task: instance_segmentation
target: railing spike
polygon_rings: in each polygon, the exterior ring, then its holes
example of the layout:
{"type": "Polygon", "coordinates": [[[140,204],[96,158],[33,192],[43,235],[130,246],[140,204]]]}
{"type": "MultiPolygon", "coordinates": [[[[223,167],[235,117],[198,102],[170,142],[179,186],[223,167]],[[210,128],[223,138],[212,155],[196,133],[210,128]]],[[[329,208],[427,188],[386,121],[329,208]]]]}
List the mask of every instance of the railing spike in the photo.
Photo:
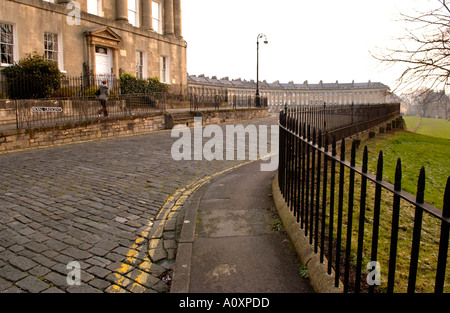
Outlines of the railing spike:
{"type": "Polygon", "coordinates": [[[423,203],[424,201],[425,183],[425,168],[426,167],[422,166],[420,172],[418,180],[417,191],[417,200],[415,200],[419,203],[423,203]]]}
{"type": "Polygon", "coordinates": [[[363,173],[367,173],[368,169],[368,150],[367,146],[365,146],[363,154],[363,164],[362,169],[363,173]]]}
{"type": "Polygon", "coordinates": [[[450,175],[447,180],[446,188],[445,189],[444,196],[443,217],[446,218],[450,218],[450,175]]]}
{"type": "Polygon", "coordinates": [[[353,166],[354,167],[356,163],[356,141],[354,141],[352,142],[351,157],[351,166],[353,166]]]}
{"type": "Polygon", "coordinates": [[[401,183],[402,173],[401,160],[402,159],[398,158],[395,173],[395,182],[394,187],[396,191],[401,191],[401,183]]]}
{"type": "Polygon", "coordinates": [[[319,128],[318,137],[318,145],[320,149],[322,146],[322,132],[319,128]]]}
{"type": "Polygon", "coordinates": [[[411,249],[410,262],[410,268],[408,285],[407,292],[409,293],[413,293],[415,292],[418,267],[420,248],[422,226],[423,216],[423,210],[418,204],[424,204],[425,178],[425,169],[422,165],[420,172],[417,186],[416,205],[414,218],[413,237],[411,249]]]}
{"type": "Polygon", "coordinates": [[[332,155],[335,156],[337,155],[336,146],[336,139],[335,134],[333,134],[332,143],[332,155]]]}
{"type": "Polygon", "coordinates": [[[383,151],[380,151],[379,154],[377,166],[377,169],[376,180],[382,180],[383,164],[383,151]]]}
{"type": "MultiPolygon", "coordinates": [[[[447,261],[449,238],[450,227],[445,221],[441,221],[441,231],[439,244],[439,248],[437,268],[435,284],[435,293],[443,293],[444,286],[445,282],[445,274],[447,265],[447,261]]],[[[449,175],[447,182],[444,194],[444,199],[443,212],[442,214],[444,218],[450,218],[450,177],[449,175]]]]}
{"type": "Polygon", "coordinates": [[[316,143],[316,129],[317,128],[313,127],[312,140],[313,145],[317,144],[316,143]]]}

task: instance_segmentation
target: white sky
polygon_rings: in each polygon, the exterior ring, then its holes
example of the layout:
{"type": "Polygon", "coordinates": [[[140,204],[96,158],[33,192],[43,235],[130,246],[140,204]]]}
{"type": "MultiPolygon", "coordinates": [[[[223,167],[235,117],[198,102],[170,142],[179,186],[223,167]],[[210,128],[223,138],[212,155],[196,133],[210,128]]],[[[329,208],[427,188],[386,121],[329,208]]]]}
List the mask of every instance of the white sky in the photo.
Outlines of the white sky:
{"type": "Polygon", "coordinates": [[[239,78],[256,81],[256,39],[258,34],[265,33],[270,44],[264,45],[260,39],[260,80],[302,83],[306,80],[311,83],[326,82],[354,82],[378,81],[393,87],[395,80],[400,75],[400,68],[386,69],[386,65],[381,65],[370,55],[369,51],[375,52],[395,44],[393,40],[402,34],[404,25],[399,22],[399,12],[410,13],[418,9],[425,10],[436,4],[436,0],[269,0],[182,0],[183,22],[183,37],[188,42],[187,57],[187,69],[189,74],[223,77],[227,76],[231,79],[239,78]]]}

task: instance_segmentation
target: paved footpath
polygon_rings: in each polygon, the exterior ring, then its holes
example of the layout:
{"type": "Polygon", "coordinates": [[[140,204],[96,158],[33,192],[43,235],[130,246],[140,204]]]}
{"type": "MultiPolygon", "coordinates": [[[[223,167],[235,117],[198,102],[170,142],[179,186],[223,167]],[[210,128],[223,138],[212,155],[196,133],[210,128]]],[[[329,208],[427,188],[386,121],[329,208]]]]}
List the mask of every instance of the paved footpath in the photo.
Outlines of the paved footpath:
{"type": "Polygon", "coordinates": [[[260,171],[261,161],[257,161],[239,167],[210,180],[185,203],[187,209],[184,227],[181,233],[179,246],[171,292],[192,293],[311,293],[313,290],[308,280],[300,276],[298,257],[286,234],[282,229],[272,196],[273,171],[260,171]]]}
{"type": "MultiPolygon", "coordinates": [[[[136,292],[169,292],[177,248],[177,234],[183,215],[183,205],[187,198],[206,180],[213,175],[246,161],[176,161],[172,159],[170,150],[177,138],[171,138],[171,131],[163,131],[149,134],[9,153],[0,155],[0,292],[136,292]],[[76,285],[77,272],[76,264],[81,265],[81,282],[76,285]]],[[[276,123],[275,117],[238,123],[244,125],[268,125],[276,123]]]]}

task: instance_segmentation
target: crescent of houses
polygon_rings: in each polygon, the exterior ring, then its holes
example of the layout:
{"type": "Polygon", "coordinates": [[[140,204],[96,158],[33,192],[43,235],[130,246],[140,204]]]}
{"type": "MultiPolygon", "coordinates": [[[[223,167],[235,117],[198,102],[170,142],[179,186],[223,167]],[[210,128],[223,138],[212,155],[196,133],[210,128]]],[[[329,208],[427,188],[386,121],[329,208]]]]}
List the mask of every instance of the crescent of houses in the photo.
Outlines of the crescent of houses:
{"type": "MultiPolygon", "coordinates": [[[[382,83],[369,81],[362,83],[340,83],[337,81],[334,83],[325,83],[321,81],[316,84],[312,84],[307,81],[301,84],[297,84],[293,82],[286,83],[261,81],[259,84],[260,93],[262,98],[266,98],[268,107],[274,111],[279,111],[282,106],[288,105],[301,105],[312,104],[316,105],[331,104],[374,104],[389,103],[391,98],[390,88],[382,83]]],[[[252,80],[232,79],[231,80],[227,77],[219,79],[214,76],[210,78],[203,75],[188,75],[187,83],[190,93],[201,95],[218,95],[226,93],[229,102],[233,104],[242,105],[246,103],[247,99],[255,97],[256,82],[252,80]]]]}

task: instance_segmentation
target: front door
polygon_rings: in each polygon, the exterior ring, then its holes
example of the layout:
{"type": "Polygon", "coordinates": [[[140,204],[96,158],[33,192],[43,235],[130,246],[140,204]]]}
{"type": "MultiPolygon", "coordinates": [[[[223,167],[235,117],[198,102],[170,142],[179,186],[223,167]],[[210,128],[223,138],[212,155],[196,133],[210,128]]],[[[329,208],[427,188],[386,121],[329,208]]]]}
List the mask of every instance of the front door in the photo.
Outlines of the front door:
{"type": "Polygon", "coordinates": [[[96,50],[95,57],[96,69],[96,73],[99,77],[104,76],[105,78],[111,76],[112,70],[112,52],[109,48],[99,47],[98,46],[94,49],[96,50]]]}

